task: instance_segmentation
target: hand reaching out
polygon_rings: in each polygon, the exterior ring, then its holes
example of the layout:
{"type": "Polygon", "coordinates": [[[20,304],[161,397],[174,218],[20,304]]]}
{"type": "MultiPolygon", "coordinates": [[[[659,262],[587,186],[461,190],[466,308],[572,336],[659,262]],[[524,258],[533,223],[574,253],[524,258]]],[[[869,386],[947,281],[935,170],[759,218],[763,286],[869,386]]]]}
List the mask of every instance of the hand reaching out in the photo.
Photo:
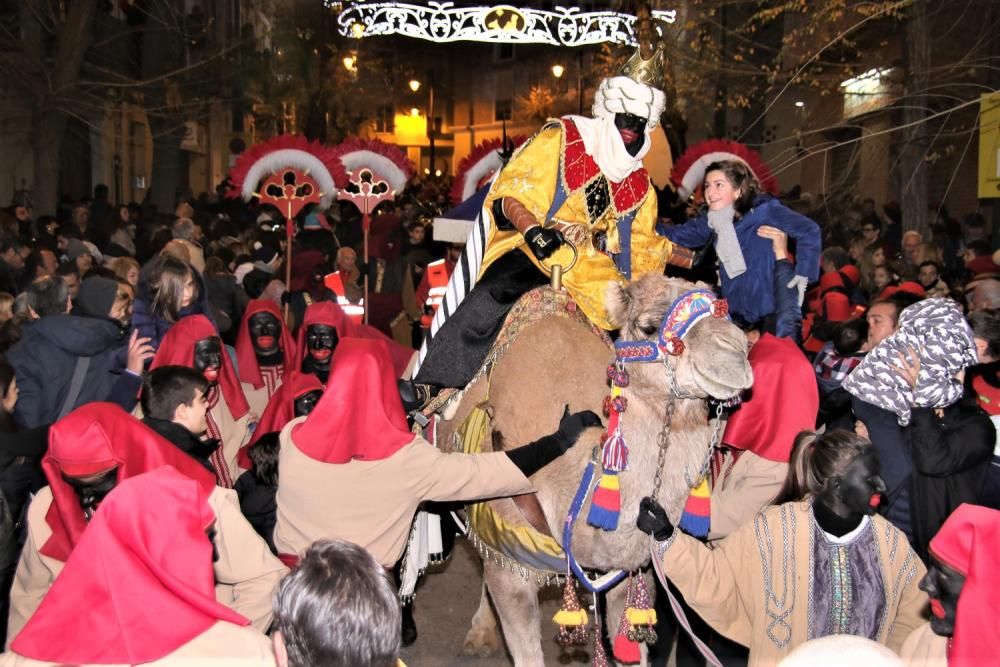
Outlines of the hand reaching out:
{"type": "Polygon", "coordinates": [[[772,241],[772,245],[776,260],[780,261],[787,258],[787,241],[788,237],[785,232],[775,227],[764,225],[757,229],[758,237],[766,238],[772,241]]]}

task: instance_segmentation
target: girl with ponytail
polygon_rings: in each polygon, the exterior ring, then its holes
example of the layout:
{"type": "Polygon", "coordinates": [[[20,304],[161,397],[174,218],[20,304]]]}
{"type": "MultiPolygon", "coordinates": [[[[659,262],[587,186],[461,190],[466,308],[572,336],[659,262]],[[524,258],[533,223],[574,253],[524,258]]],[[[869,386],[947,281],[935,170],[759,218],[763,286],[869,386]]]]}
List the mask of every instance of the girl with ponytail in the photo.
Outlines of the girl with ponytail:
{"type": "Polygon", "coordinates": [[[898,652],[910,632],[921,624],[927,597],[916,587],[926,570],[910,546],[904,534],[877,514],[886,486],[880,476],[878,459],[870,442],[852,432],[837,430],[824,433],[803,430],[795,439],[787,478],[775,504],[763,510],[753,520],[711,548],[675,528],[664,510],[651,497],[641,501],[637,526],[658,541],[663,570],[693,609],[718,632],[750,648],[750,665],[774,665],[796,646],[808,640],[834,634],[851,634],[870,638],[898,652]]]}

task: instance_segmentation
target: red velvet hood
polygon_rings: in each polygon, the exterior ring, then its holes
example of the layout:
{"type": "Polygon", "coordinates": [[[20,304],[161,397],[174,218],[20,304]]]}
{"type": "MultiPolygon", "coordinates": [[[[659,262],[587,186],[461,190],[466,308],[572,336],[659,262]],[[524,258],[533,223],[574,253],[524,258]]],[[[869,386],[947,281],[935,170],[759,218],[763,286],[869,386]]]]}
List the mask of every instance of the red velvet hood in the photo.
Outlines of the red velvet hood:
{"type": "Polygon", "coordinates": [[[278,319],[281,329],[279,345],[283,352],[283,359],[284,373],[287,374],[294,364],[296,357],[294,340],[283,318],[281,311],[275,303],[269,300],[256,299],[249,302],[243,317],[237,337],[235,346],[239,377],[241,382],[252,384],[255,389],[259,389],[264,385],[249,329],[249,321],[252,316],[259,313],[270,313],[278,319]]]}
{"type": "Polygon", "coordinates": [[[818,389],[813,368],[792,340],[764,333],[750,351],[748,358],[753,374],[753,384],[750,397],[729,418],[722,440],[725,445],[753,452],[760,457],[777,462],[788,462],[795,437],[801,430],[814,429],[819,405],[818,389]]]}
{"type": "MultiPolygon", "coordinates": [[[[150,370],[166,365],[194,366],[194,349],[197,342],[206,338],[220,336],[215,328],[204,315],[191,315],[180,319],[167,333],[163,339],[150,366],[150,370]]],[[[221,365],[218,383],[225,402],[234,419],[239,419],[249,412],[249,407],[229,355],[223,347],[221,358],[221,365]]]]}
{"type": "Polygon", "coordinates": [[[294,418],[294,402],[303,395],[312,391],[324,391],[323,385],[316,376],[311,373],[303,373],[296,371],[290,371],[284,377],[283,383],[271,397],[260,419],[248,444],[240,449],[238,455],[238,463],[241,468],[249,470],[254,466],[247,451],[261,436],[267,433],[281,431],[287,423],[294,418]]]}
{"type": "Polygon", "coordinates": [[[383,342],[390,357],[392,370],[396,377],[401,377],[408,366],[415,350],[397,343],[370,325],[356,324],[350,319],[339,305],[330,301],[320,301],[307,306],[299,331],[296,344],[297,356],[296,369],[301,369],[303,359],[307,353],[306,333],[309,326],[315,324],[327,325],[336,329],[340,341],[347,337],[377,340],[383,342]]]}
{"type": "Polygon", "coordinates": [[[341,339],[333,355],[329,380],[323,396],[311,414],[292,431],[292,439],[296,447],[306,455],[318,461],[339,464],[355,459],[369,461],[386,459],[413,440],[415,436],[408,429],[395,378],[385,344],[377,340],[348,338],[341,339]]]}
{"type": "Polygon", "coordinates": [[[52,530],[52,535],[39,550],[42,554],[65,562],[89,527],[74,489],[63,479],[62,473],[72,476],[92,475],[118,466],[118,482],[168,464],[200,484],[208,493],[215,487],[215,477],[192,458],[115,404],[96,402],[78,408],[52,426],[49,432],[49,448],[41,464],[53,495],[53,501],[46,515],[46,522],[52,530]]]}
{"type": "Polygon", "coordinates": [[[209,489],[167,465],[121,482],[103,501],[91,524],[40,605],[10,647],[18,654],[32,659],[67,664],[138,664],[159,660],[180,648],[221,620],[245,626],[249,620],[215,600],[212,548],[205,531],[216,518],[208,502],[209,489]]]}
{"type": "Polygon", "coordinates": [[[948,656],[948,667],[977,667],[981,665],[994,664],[1000,652],[1000,594],[997,589],[1000,581],[996,564],[997,554],[1000,554],[1000,511],[981,506],[964,503],[954,510],[928,545],[931,555],[939,561],[965,575],[966,580],[959,597],[953,637],[948,656]]]}

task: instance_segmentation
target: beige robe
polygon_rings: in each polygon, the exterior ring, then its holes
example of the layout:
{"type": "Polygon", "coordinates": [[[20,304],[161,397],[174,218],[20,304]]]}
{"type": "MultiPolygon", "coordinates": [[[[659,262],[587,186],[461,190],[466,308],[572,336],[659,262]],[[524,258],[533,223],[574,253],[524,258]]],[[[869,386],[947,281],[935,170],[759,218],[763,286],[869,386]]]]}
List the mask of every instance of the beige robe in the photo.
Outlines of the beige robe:
{"type": "Polygon", "coordinates": [[[727,536],[753,520],[754,516],[772,502],[780,490],[787,475],[788,463],[778,463],[761,457],[749,451],[744,451],[734,463],[731,453],[725,456],[719,477],[721,482],[712,487],[710,498],[711,523],[708,540],[716,540],[727,536]]]}
{"type": "Polygon", "coordinates": [[[948,647],[948,639],[935,634],[931,628],[930,623],[926,623],[914,631],[906,640],[900,652],[900,656],[907,667],[948,667],[947,651],[948,647]]]}
{"type": "MultiPolygon", "coordinates": [[[[265,635],[251,627],[243,627],[224,621],[217,621],[214,625],[170,654],[158,660],[142,664],[159,667],[161,666],[198,667],[206,665],[240,667],[273,667],[275,663],[271,642],[265,635]]],[[[31,667],[55,666],[59,664],[29,659],[12,652],[7,652],[0,656],[0,667],[31,667]]],[[[104,667],[118,667],[106,663],[104,667]]]]}
{"type": "MultiPolygon", "coordinates": [[[[234,491],[216,487],[208,499],[218,520],[215,543],[219,558],[214,564],[217,600],[251,620],[253,627],[262,632],[266,631],[272,620],[272,596],[287,569],[270,551],[267,545],[252,528],[240,512],[238,500],[234,491]]],[[[53,500],[50,487],[43,487],[32,501],[27,514],[28,536],[18,563],[11,592],[7,636],[8,646],[37,608],[66,563],[40,553],[39,549],[53,533],[44,519],[53,500]]]]}
{"type": "MultiPolygon", "coordinates": [[[[750,667],[773,666],[797,646],[814,638],[810,608],[811,601],[813,520],[808,502],[795,502],[767,508],[751,522],[711,548],[677,530],[662,559],[664,571],[693,609],[718,632],[750,649],[750,667]],[[766,595],[768,577],[772,595],[785,602],[781,609],[766,595]],[[771,617],[786,614],[787,626],[771,617]],[[761,555],[769,550],[766,573],[761,555]],[[771,545],[767,544],[765,529],[769,531],[771,545]]],[[[927,570],[910,547],[904,534],[877,514],[868,529],[875,540],[881,564],[886,601],[877,639],[897,653],[909,634],[924,621],[927,598],[916,586],[927,570]]]]}
{"type": "Polygon", "coordinates": [[[291,421],[281,433],[280,470],[274,543],[280,553],[302,554],[313,541],[328,538],[344,539],[364,547],[385,567],[392,567],[402,555],[417,506],[423,501],[471,500],[516,495],[533,492],[533,486],[503,452],[471,455],[442,453],[419,436],[388,458],[377,461],[354,460],[344,464],[323,463],[307,457],[291,442],[291,430],[306,417],[291,421]]]}
{"type": "MultiPolygon", "coordinates": [[[[249,405],[251,413],[256,416],[255,422],[262,416],[270,398],[266,384],[264,384],[258,389],[251,383],[241,382],[242,389],[249,405]]],[[[281,386],[279,381],[278,387],[281,386]]]]}
{"type": "Polygon", "coordinates": [[[231,479],[234,484],[243,471],[238,464],[238,452],[244,445],[248,444],[252,434],[249,427],[252,421],[256,421],[257,417],[252,409],[240,419],[234,419],[221,395],[220,400],[210,412],[222,435],[221,451],[231,479]]]}

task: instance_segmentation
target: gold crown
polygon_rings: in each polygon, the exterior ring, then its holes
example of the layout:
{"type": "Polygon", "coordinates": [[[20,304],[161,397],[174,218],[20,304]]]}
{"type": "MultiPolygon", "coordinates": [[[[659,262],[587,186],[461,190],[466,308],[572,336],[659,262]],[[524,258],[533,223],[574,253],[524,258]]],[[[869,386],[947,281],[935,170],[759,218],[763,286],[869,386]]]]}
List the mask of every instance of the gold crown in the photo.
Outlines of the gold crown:
{"type": "Polygon", "coordinates": [[[636,52],[630,57],[623,67],[620,74],[640,83],[644,84],[656,89],[662,89],[665,69],[663,51],[657,47],[652,56],[646,60],[641,57],[641,49],[637,48],[636,52]]]}

